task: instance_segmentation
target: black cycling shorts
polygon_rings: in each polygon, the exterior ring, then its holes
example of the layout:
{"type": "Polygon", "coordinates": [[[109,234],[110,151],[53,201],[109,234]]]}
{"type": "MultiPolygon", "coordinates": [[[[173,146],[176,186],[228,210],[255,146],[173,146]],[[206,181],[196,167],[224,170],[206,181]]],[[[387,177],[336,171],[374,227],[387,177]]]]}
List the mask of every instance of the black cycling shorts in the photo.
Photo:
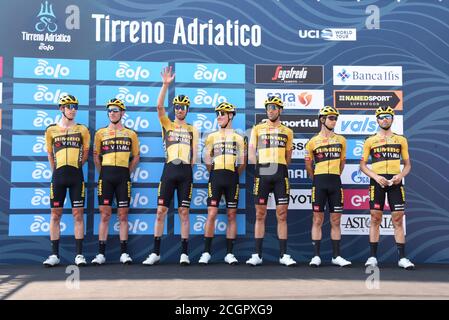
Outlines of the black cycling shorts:
{"type": "Polygon", "coordinates": [[[229,170],[212,170],[210,174],[208,185],[208,194],[207,205],[210,207],[218,207],[222,196],[224,194],[227,208],[237,208],[238,204],[239,192],[239,176],[237,171],[233,172],[229,170]]]}
{"type": "Polygon", "coordinates": [[[312,190],[312,206],[313,212],[324,212],[325,206],[327,202],[328,208],[330,213],[343,213],[343,191],[340,176],[333,174],[320,174],[314,176],[312,190]]]}
{"type": "Polygon", "coordinates": [[[98,183],[98,199],[99,205],[108,206],[112,206],[115,194],[116,203],[118,208],[129,208],[130,204],[131,194],[131,184],[129,168],[122,167],[116,166],[102,166],[98,183]]]}
{"type": "Polygon", "coordinates": [[[290,190],[287,165],[277,164],[277,166],[263,166],[259,164],[256,169],[256,173],[253,192],[255,205],[267,205],[268,197],[272,191],[274,194],[276,205],[289,205],[290,190]],[[272,167],[277,167],[273,170],[271,170],[272,167]]]}
{"type": "MultiPolygon", "coordinates": [[[[388,195],[388,203],[390,207],[391,211],[404,211],[405,207],[405,190],[402,181],[397,185],[388,186],[383,189],[374,179],[370,179],[370,209],[383,211],[384,207],[386,194],[388,195]]],[[[394,175],[380,175],[390,180],[394,175]]]]}
{"type": "Polygon", "coordinates": [[[68,187],[72,206],[72,208],[83,208],[85,199],[85,188],[82,168],[76,168],[72,166],[66,165],[56,169],[53,173],[50,188],[50,200],[51,208],[63,208],[68,187]]]}
{"type": "Polygon", "coordinates": [[[193,180],[192,167],[191,165],[182,163],[176,164],[170,162],[165,164],[158,190],[158,206],[170,207],[175,189],[177,190],[178,207],[185,207],[189,209],[192,195],[193,180]]]}

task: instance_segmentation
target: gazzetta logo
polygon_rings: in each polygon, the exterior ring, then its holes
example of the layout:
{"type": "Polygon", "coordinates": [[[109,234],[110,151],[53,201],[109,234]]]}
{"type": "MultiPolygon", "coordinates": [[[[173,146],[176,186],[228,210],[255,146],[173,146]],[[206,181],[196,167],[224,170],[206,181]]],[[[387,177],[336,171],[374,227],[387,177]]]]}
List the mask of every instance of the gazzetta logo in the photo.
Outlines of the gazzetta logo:
{"type": "Polygon", "coordinates": [[[133,80],[137,81],[142,79],[143,80],[147,80],[150,76],[150,71],[140,66],[139,66],[135,69],[130,68],[130,64],[123,62],[119,62],[119,67],[116,72],[115,74],[118,79],[122,79],[123,78],[127,80],[133,80]]]}

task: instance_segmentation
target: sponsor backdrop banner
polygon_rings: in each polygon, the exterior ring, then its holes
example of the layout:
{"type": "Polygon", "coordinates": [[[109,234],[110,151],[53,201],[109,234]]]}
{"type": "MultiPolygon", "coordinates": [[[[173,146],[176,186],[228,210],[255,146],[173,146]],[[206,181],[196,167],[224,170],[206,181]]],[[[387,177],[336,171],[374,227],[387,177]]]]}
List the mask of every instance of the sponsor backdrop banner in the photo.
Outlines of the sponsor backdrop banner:
{"type": "MultiPolygon", "coordinates": [[[[365,138],[376,133],[378,126],[373,113],[378,106],[391,106],[396,112],[392,130],[408,138],[413,171],[405,178],[407,246],[408,255],[418,263],[449,263],[449,213],[444,204],[449,202],[447,173],[449,166],[449,96],[449,59],[447,53],[449,12],[444,1],[341,1],[207,1],[128,1],[124,3],[104,0],[17,0],[0,2],[0,18],[2,22],[0,62],[0,264],[39,263],[49,254],[50,192],[51,173],[44,136],[46,128],[62,119],[57,104],[62,93],[74,94],[80,102],[75,122],[88,126],[93,141],[96,129],[109,125],[104,103],[114,97],[123,99],[128,109],[121,122],[138,133],[140,141],[141,162],[133,174],[129,222],[129,251],[135,262],[141,262],[152,248],[158,189],[165,158],[156,106],[161,84],[161,68],[172,67],[176,75],[164,102],[169,117],[173,119],[172,99],[179,94],[189,95],[191,107],[186,119],[200,131],[199,154],[203,149],[205,135],[219,128],[213,108],[226,100],[238,106],[233,125],[247,140],[254,124],[265,119],[264,102],[270,94],[281,98],[285,105],[280,121],[294,131],[292,162],[288,171],[291,190],[288,216],[289,234],[288,252],[300,262],[308,261],[314,253],[310,243],[312,182],[307,176],[304,163],[305,145],[320,129],[317,113],[323,105],[336,106],[341,112],[335,131],[347,138],[347,164],[342,176],[344,199],[342,254],[352,261],[363,261],[368,257],[369,205],[369,178],[358,169],[365,138]]],[[[254,246],[255,209],[253,196],[254,170],[250,165],[240,178],[240,198],[238,203],[236,255],[241,262],[249,257],[254,246]]],[[[190,215],[190,257],[196,262],[203,249],[203,235],[207,212],[207,193],[209,174],[204,163],[197,163],[193,168],[194,182],[190,215]]],[[[99,214],[97,194],[97,175],[91,154],[83,170],[86,187],[84,252],[89,261],[97,252],[99,214]]],[[[163,262],[176,262],[179,258],[180,223],[175,195],[164,228],[163,262]]],[[[75,251],[70,198],[67,194],[61,226],[61,255],[64,263],[72,262],[75,251]]],[[[274,198],[270,195],[263,259],[278,261],[278,246],[274,198]]],[[[391,219],[388,208],[382,223],[379,257],[382,262],[396,260],[391,219]]],[[[217,256],[225,255],[226,205],[221,201],[215,227],[217,256]]],[[[107,255],[119,253],[118,225],[114,206],[114,216],[111,220],[107,255]]],[[[325,222],[323,229],[323,259],[330,259],[330,226],[325,222]]]]}

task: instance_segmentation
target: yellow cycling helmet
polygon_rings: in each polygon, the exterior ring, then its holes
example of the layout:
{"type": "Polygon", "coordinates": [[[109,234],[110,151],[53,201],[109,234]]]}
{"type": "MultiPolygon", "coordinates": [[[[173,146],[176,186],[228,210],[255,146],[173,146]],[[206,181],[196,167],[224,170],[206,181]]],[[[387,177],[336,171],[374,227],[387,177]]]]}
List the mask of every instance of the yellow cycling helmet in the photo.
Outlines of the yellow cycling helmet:
{"type": "Polygon", "coordinates": [[[265,100],[264,104],[265,108],[268,104],[274,104],[281,108],[283,108],[283,101],[279,98],[275,96],[270,96],[265,100]]]}
{"type": "Polygon", "coordinates": [[[188,97],[184,95],[178,95],[174,97],[173,101],[173,105],[186,105],[188,108],[190,105],[190,101],[188,97]]]}
{"type": "Polygon", "coordinates": [[[107,103],[106,107],[109,108],[111,106],[116,106],[123,110],[124,111],[126,110],[126,106],[124,104],[122,100],[115,98],[111,98],[107,103]]]}
{"type": "Polygon", "coordinates": [[[378,117],[380,115],[385,114],[389,114],[393,116],[395,115],[394,110],[394,109],[388,106],[383,106],[378,108],[377,108],[375,112],[375,116],[378,117]]]}
{"type": "Polygon", "coordinates": [[[226,102],[222,102],[217,106],[215,108],[215,112],[220,111],[222,111],[230,113],[236,114],[236,108],[233,104],[226,102]]]}
{"type": "Polygon", "coordinates": [[[76,97],[72,95],[66,94],[64,95],[62,95],[59,99],[59,106],[63,106],[71,104],[79,104],[79,103],[76,97]]]}
{"type": "Polygon", "coordinates": [[[324,107],[320,109],[319,114],[320,118],[322,116],[334,115],[338,116],[340,115],[337,109],[331,106],[324,106],[324,107]]]}

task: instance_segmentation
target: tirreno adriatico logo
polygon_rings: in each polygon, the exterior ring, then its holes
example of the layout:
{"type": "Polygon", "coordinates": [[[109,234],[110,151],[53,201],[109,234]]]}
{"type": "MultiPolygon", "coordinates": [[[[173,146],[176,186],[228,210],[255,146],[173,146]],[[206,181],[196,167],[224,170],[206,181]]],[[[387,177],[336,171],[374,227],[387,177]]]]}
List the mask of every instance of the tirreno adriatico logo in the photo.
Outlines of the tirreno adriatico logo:
{"type": "Polygon", "coordinates": [[[40,11],[37,16],[39,20],[36,24],[34,29],[38,32],[42,32],[46,31],[51,32],[56,32],[58,28],[58,27],[56,23],[56,16],[54,15],[53,8],[52,4],[49,4],[46,0],[45,3],[41,3],[41,6],[40,11]]]}
{"type": "MultiPolygon", "coordinates": [[[[63,33],[55,33],[62,29],[63,23],[64,20],[58,19],[55,13],[56,8],[54,8],[53,4],[47,1],[40,3],[39,11],[37,11],[36,19],[33,23],[34,30],[21,31],[23,41],[38,43],[38,50],[45,51],[51,51],[55,50],[55,43],[71,43],[71,35],[63,33]]],[[[64,12],[68,15],[65,18],[65,28],[68,30],[80,30],[80,11],[77,5],[70,5],[65,8],[64,12]]]]}

